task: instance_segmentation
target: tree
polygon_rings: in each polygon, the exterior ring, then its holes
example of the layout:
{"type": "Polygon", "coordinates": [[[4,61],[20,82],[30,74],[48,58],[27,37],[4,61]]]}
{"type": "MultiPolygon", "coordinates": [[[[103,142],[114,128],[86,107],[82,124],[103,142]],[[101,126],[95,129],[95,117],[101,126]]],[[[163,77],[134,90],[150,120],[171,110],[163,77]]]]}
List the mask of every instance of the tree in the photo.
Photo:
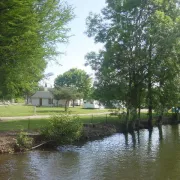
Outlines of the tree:
{"type": "Polygon", "coordinates": [[[96,88],[99,92],[101,98],[107,101],[119,100],[125,102],[127,108],[126,123],[127,130],[128,128],[129,120],[132,120],[132,126],[135,127],[135,122],[137,119],[137,110],[141,105],[142,97],[146,97],[146,101],[148,105],[149,113],[149,120],[148,118],[149,127],[152,128],[152,110],[155,105],[153,100],[154,98],[154,89],[165,81],[172,83],[179,75],[179,34],[179,18],[180,10],[176,0],[172,0],[167,3],[165,0],[161,1],[149,0],[151,1],[143,1],[139,0],[135,1],[131,0],[124,1],[118,0],[115,1],[107,0],[107,7],[102,10],[100,15],[91,13],[87,19],[87,35],[90,37],[94,37],[95,42],[104,43],[104,49],[97,54],[93,52],[86,54],[87,64],[90,65],[96,72],[96,78],[97,80],[95,84],[96,88]],[[165,72],[166,76],[161,75],[162,70],[165,72]],[[174,72],[170,73],[170,68],[174,72]]]}
{"type": "Polygon", "coordinates": [[[82,98],[82,94],[78,92],[77,91],[75,88],[69,87],[57,87],[51,90],[51,92],[52,92],[55,99],[58,100],[65,100],[65,111],[69,110],[68,109],[68,105],[71,100],[74,100],[78,98],[82,98]]]}
{"type": "Polygon", "coordinates": [[[84,99],[85,98],[88,98],[89,95],[91,90],[91,79],[87,73],[83,70],[75,68],[73,68],[68,71],[61,75],[60,75],[55,79],[54,84],[55,87],[71,87],[77,89],[78,92],[83,94],[84,99]]]}
{"type": "Polygon", "coordinates": [[[9,1],[3,0],[0,3],[0,24],[1,22],[0,31],[0,89],[2,96],[10,95],[11,97],[28,92],[37,85],[39,80],[43,77],[43,72],[49,60],[58,54],[56,47],[56,43],[65,43],[68,39],[68,31],[67,24],[73,17],[72,8],[65,3],[63,3],[58,0],[45,0],[47,1],[31,0],[27,1],[21,0],[13,0],[9,1]]]}

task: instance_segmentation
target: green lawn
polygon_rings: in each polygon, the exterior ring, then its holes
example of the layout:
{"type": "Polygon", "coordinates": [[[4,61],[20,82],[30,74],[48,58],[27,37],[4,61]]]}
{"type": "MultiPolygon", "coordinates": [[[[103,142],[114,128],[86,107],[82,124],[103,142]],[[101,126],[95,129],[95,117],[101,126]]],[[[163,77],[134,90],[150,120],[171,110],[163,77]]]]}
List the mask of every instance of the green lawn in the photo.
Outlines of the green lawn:
{"type": "MultiPolygon", "coordinates": [[[[36,114],[33,106],[13,105],[9,105],[11,106],[0,106],[0,117],[6,117],[19,116],[23,116],[38,115],[49,115],[56,114],[62,112],[64,112],[64,108],[60,107],[36,107],[36,114]]],[[[97,113],[108,112],[108,109],[84,109],[81,107],[72,107],[68,109],[73,113],[71,114],[80,114],[97,113]]]]}
{"type": "MultiPolygon", "coordinates": [[[[0,121],[0,132],[3,131],[11,131],[28,130],[37,130],[41,128],[43,126],[47,124],[49,119],[45,119],[41,118],[43,119],[33,119],[27,120],[29,119],[23,120],[16,120],[0,121]]],[[[86,124],[87,123],[106,123],[115,124],[123,122],[116,116],[112,116],[107,114],[102,115],[94,114],[95,115],[80,116],[79,119],[82,123],[86,124]]],[[[147,117],[147,113],[141,113],[141,116],[142,120],[147,120],[148,116],[147,117]]],[[[155,116],[155,114],[152,115],[155,116]]]]}
{"type": "MultiPolygon", "coordinates": [[[[0,131],[11,131],[28,130],[37,130],[43,126],[47,124],[49,119],[32,119],[30,120],[17,120],[1,121],[0,124],[0,131]]],[[[104,115],[97,115],[95,116],[80,116],[79,119],[82,123],[117,123],[121,121],[116,116],[104,115]]]]}
{"type": "MultiPolygon", "coordinates": [[[[90,109],[83,109],[80,107],[76,107],[74,108],[69,108],[72,112],[72,114],[85,114],[89,113],[90,114],[94,114],[94,115],[81,116],[79,117],[81,122],[84,123],[111,123],[111,124],[115,123],[119,123],[121,122],[117,116],[105,115],[107,114],[101,115],[95,114],[96,113],[107,112],[110,110],[106,109],[102,110],[90,109]]],[[[46,125],[49,119],[45,119],[41,118],[43,119],[20,120],[16,120],[0,121],[0,131],[9,131],[30,130],[37,130],[43,126],[46,125]]],[[[1,106],[0,109],[0,116],[21,116],[34,115],[33,110],[34,112],[34,108],[31,106],[6,106],[8,107],[1,106]]],[[[37,107],[36,111],[37,111],[36,115],[46,115],[57,114],[60,112],[64,112],[64,108],[48,107],[37,107]]],[[[148,118],[147,113],[143,112],[141,114],[141,120],[146,119],[148,118]]],[[[155,116],[154,112],[152,116],[155,116]]]]}

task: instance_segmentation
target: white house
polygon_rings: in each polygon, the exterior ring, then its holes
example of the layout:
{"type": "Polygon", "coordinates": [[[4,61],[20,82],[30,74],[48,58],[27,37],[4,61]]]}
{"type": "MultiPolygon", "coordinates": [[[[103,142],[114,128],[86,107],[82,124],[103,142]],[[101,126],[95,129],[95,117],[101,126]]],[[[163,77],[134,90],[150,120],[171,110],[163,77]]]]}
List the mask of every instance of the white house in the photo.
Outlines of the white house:
{"type": "Polygon", "coordinates": [[[74,101],[74,105],[77,106],[82,106],[83,104],[83,99],[77,99],[74,101]]]}
{"type": "Polygon", "coordinates": [[[31,104],[35,106],[53,106],[53,94],[51,92],[47,91],[38,91],[32,96],[31,97],[31,104]]]}
{"type": "Polygon", "coordinates": [[[99,101],[95,100],[84,100],[83,104],[83,108],[88,109],[104,109],[104,107],[99,101]]]}
{"type": "MultiPolygon", "coordinates": [[[[57,106],[64,107],[66,103],[66,100],[59,100],[53,99],[53,106],[57,106]]],[[[70,101],[68,103],[68,107],[72,107],[73,103],[74,102],[70,101]]]]}
{"type": "MultiPolygon", "coordinates": [[[[63,106],[61,107],[65,106],[66,100],[58,100],[54,99],[53,94],[51,92],[47,91],[38,91],[32,96],[31,97],[31,104],[34,106],[50,106],[48,107],[57,106],[63,106]]],[[[82,105],[83,100],[75,100],[75,105],[79,106],[82,105]]],[[[73,102],[71,101],[70,102],[69,100],[68,105],[70,108],[73,104],[73,102]]]]}

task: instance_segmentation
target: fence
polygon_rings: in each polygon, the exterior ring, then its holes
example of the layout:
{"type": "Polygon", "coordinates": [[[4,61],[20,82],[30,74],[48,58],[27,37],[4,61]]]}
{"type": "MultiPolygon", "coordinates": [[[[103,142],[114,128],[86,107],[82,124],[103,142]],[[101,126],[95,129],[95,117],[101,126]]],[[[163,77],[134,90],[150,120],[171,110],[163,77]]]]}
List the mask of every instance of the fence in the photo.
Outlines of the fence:
{"type": "MultiPolygon", "coordinates": [[[[0,121],[0,131],[12,131],[27,130],[29,131],[41,129],[40,128],[47,124],[49,119],[42,118],[40,119],[32,119],[18,120],[14,120],[0,121]]],[[[85,124],[94,123],[92,124],[101,123],[117,123],[120,121],[118,117],[116,116],[112,116],[108,114],[99,114],[101,115],[94,114],[90,114],[92,115],[87,115],[79,116],[79,121],[85,124]]]]}

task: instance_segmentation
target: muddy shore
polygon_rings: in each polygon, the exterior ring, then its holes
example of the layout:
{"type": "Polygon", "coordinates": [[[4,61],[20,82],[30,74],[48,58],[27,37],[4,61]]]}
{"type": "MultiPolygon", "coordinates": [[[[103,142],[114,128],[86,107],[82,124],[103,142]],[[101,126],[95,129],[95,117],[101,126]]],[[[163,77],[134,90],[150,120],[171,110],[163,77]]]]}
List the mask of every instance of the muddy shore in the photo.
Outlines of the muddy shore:
{"type": "MultiPolygon", "coordinates": [[[[108,136],[113,134],[117,132],[117,128],[113,125],[109,124],[85,124],[83,128],[83,131],[82,136],[80,139],[80,141],[84,141],[91,140],[102,137],[108,136]]],[[[19,148],[18,150],[16,144],[16,139],[18,132],[1,132],[0,135],[0,154],[6,153],[10,153],[19,152],[19,148]]],[[[37,145],[42,143],[46,141],[36,132],[35,132],[28,133],[28,135],[33,138],[33,146],[37,146],[37,145]]],[[[25,151],[25,149],[21,149],[21,151],[25,151]]]]}

